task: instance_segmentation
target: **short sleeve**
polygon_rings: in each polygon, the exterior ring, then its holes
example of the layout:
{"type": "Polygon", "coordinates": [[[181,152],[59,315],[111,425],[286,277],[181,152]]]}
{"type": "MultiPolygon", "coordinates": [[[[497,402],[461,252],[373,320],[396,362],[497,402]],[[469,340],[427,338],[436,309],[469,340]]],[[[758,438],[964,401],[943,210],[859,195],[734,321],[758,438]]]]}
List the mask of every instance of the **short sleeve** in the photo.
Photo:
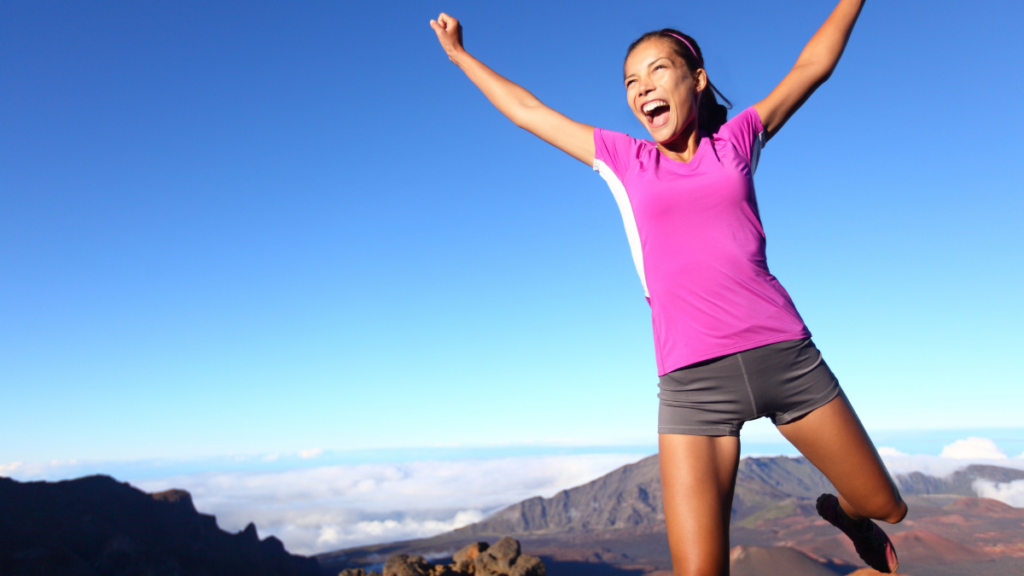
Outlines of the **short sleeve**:
{"type": "Polygon", "coordinates": [[[722,125],[715,137],[729,141],[739,153],[749,162],[752,174],[756,171],[761,150],[765,144],[767,136],[758,113],[753,107],[749,107],[722,125]]]}
{"type": "Polygon", "coordinates": [[[609,169],[621,180],[625,176],[636,157],[637,140],[628,135],[599,128],[595,128],[594,133],[595,155],[594,170],[601,173],[601,164],[609,169]]]}

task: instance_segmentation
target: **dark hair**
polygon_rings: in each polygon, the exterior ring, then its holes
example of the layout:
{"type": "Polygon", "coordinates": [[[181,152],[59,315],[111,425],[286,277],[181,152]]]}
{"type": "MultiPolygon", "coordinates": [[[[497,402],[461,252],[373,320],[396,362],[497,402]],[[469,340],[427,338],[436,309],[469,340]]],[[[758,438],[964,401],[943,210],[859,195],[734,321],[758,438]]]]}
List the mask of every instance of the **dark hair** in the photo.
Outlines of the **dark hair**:
{"type": "MultiPolygon", "coordinates": [[[[704,60],[699,44],[691,37],[674,29],[667,28],[646,33],[628,46],[626,57],[639,45],[649,40],[657,38],[665,39],[671,43],[676,54],[682,58],[692,73],[704,67],[704,60]],[[689,46],[680,39],[685,39],[689,46]]],[[[697,121],[699,128],[710,134],[715,134],[727,119],[727,110],[732,108],[732,104],[713,84],[708,77],[707,87],[711,90],[704,89],[699,98],[697,121]],[[718,102],[716,95],[723,101],[724,105],[718,102]]]]}

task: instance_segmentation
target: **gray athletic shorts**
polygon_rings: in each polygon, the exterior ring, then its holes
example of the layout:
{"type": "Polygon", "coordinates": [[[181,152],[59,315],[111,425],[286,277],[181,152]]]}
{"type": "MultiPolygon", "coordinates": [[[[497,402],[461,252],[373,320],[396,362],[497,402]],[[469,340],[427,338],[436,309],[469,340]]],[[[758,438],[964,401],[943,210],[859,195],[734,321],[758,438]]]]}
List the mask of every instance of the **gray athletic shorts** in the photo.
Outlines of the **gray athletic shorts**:
{"type": "Polygon", "coordinates": [[[786,424],[804,416],[835,398],[841,391],[837,380],[810,339],[805,338],[772,344],[690,365],[660,377],[658,433],[663,434],[680,434],[710,436],[737,436],[744,423],[768,415],[776,425],[786,424]]]}

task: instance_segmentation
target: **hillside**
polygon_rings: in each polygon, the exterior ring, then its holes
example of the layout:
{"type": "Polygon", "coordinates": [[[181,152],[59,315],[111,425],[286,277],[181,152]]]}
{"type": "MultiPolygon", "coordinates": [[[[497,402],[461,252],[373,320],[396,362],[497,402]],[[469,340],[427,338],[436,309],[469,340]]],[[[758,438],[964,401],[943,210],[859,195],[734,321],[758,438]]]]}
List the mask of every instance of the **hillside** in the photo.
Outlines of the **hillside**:
{"type": "MultiPolygon", "coordinates": [[[[665,532],[657,456],[653,456],[618,469],[587,484],[565,490],[549,498],[531,498],[502,509],[482,521],[432,538],[356,548],[318,555],[325,568],[370,565],[393,553],[415,553],[442,556],[472,541],[510,535],[520,540],[525,550],[544,559],[550,576],[568,576],[598,571],[604,576],[639,576],[671,568],[665,532]]],[[[990,466],[969,466],[943,479],[915,472],[895,478],[911,508],[907,519],[899,525],[883,527],[891,534],[907,572],[916,576],[974,574],[980,562],[986,574],[1018,574],[1024,571],[1024,511],[995,501],[977,498],[971,487],[975,479],[1004,482],[1024,479],[1024,471],[990,466]]],[[[835,492],[826,478],[804,458],[745,458],[740,463],[733,509],[732,543],[748,551],[735,557],[737,575],[769,557],[776,566],[805,566],[804,574],[847,574],[862,564],[851,547],[835,529],[817,517],[813,501],[822,492],[835,492]]]]}
{"type": "Polygon", "coordinates": [[[230,534],[219,529],[214,517],[196,512],[189,493],[178,490],[149,494],[106,476],[92,476],[63,482],[19,482],[0,476],[0,574],[7,576],[52,575],[71,576],[141,575],[250,576],[320,576],[319,564],[315,559],[290,555],[276,538],[259,539],[252,523],[242,533],[230,534]]]}
{"type": "MultiPolygon", "coordinates": [[[[662,499],[657,456],[651,456],[636,463],[622,467],[590,483],[560,492],[551,498],[535,497],[508,507],[480,522],[454,531],[454,535],[540,534],[553,531],[600,530],[641,526],[659,526],[663,524],[662,499]]],[[[757,513],[780,506],[794,508],[802,500],[814,499],[823,492],[835,491],[827,479],[803,458],[745,458],[740,462],[733,508],[733,522],[741,521],[757,513]]]]}

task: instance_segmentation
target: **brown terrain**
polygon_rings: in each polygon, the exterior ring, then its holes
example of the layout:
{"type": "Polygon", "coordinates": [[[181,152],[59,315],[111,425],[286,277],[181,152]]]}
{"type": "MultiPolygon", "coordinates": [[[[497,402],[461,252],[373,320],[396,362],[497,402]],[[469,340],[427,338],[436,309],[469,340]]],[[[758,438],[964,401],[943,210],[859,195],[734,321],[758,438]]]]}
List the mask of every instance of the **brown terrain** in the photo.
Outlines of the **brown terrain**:
{"type": "MultiPolygon", "coordinates": [[[[543,559],[548,576],[671,576],[671,566],[661,506],[661,492],[657,457],[650,457],[614,471],[590,483],[558,493],[551,498],[532,498],[508,507],[478,523],[431,538],[341,550],[317,556],[326,573],[336,574],[344,567],[377,567],[392,554],[419,554],[439,559],[472,542],[509,535],[519,540],[526,551],[543,559]]],[[[901,562],[900,573],[915,576],[992,575],[1024,574],[1024,511],[993,500],[977,498],[971,485],[979,479],[1002,483],[1024,479],[1024,471],[990,466],[969,466],[943,478],[914,473],[896,477],[911,511],[901,524],[882,526],[893,540],[901,562]]],[[[747,458],[741,461],[733,510],[731,565],[734,576],[820,576],[877,574],[861,563],[847,538],[815,514],[814,501],[822,492],[835,492],[830,483],[804,459],[778,458],[747,458]]]]}

